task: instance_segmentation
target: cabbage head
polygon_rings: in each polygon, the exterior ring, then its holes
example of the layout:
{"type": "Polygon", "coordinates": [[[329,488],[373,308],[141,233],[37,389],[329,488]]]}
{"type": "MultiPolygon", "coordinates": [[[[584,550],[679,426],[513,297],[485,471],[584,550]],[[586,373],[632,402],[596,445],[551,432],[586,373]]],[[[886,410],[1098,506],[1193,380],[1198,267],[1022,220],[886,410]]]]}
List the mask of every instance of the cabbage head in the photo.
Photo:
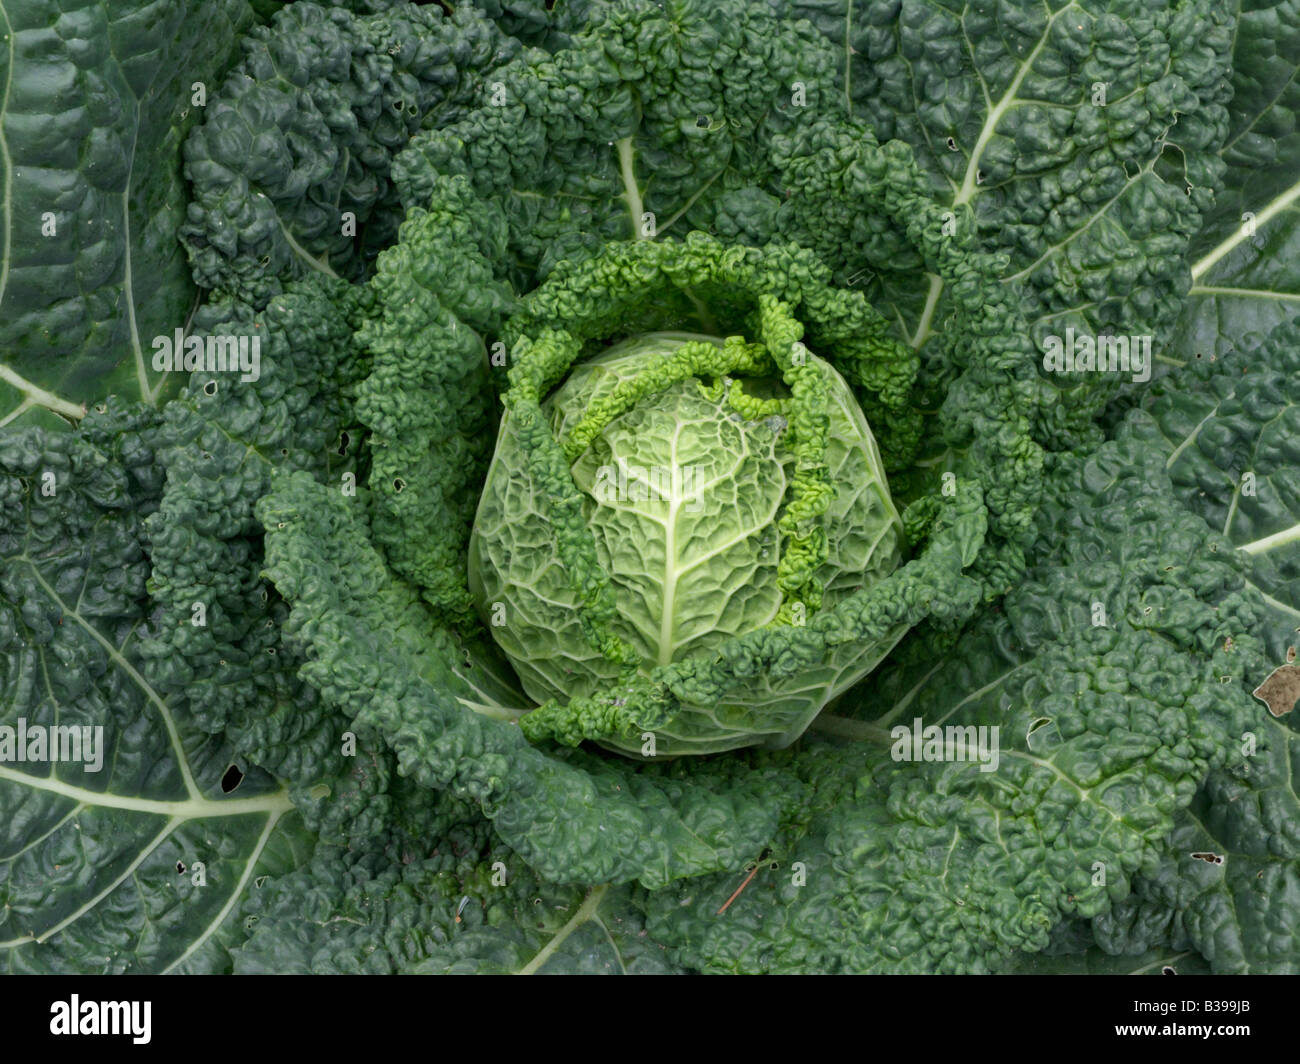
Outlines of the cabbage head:
{"type": "MultiPolygon", "coordinates": [[[[565,565],[544,479],[534,476],[516,417],[506,411],[479,507],[470,546],[470,585],[485,623],[516,670],[525,692],[538,703],[617,696],[628,668],[646,677],[673,662],[709,661],[746,633],[806,625],[812,610],[832,606],[893,572],[903,558],[903,528],[888,488],[879,449],[851,388],[832,366],[800,343],[784,377],[760,343],[684,332],[651,332],[624,340],[578,364],[540,406],[550,431],[563,450],[599,572],[615,605],[600,639],[589,639],[581,594],[565,565]]],[[[606,736],[601,743],[629,753],[699,754],[753,745],[784,747],[798,737],[827,702],[875,667],[906,629],[897,624],[873,640],[844,642],[811,667],[781,677],[763,670],[730,688],[720,700],[681,702],[672,719],[651,732],[606,736]]]]}

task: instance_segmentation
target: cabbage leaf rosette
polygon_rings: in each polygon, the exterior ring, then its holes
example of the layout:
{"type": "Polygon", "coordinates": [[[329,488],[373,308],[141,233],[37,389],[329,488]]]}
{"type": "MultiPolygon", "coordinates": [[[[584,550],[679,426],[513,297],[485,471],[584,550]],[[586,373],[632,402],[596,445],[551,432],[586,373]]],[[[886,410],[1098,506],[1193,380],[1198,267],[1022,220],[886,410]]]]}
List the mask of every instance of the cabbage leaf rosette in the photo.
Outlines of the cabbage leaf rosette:
{"type": "Polygon", "coordinates": [[[1300,22],[1295,1],[1087,0],[962,5],[886,0],[516,0],[479,5],[148,0],[82,5],[5,0],[0,14],[0,200],[0,454],[0,959],[15,972],[965,972],[1136,971],[1295,972],[1300,954],[1300,714],[1294,710],[1300,591],[1300,140],[1300,22]],[[36,756],[54,737],[96,744],[91,758],[36,756]],[[184,366],[149,357],[185,333],[184,366]],[[1074,368],[1046,356],[1078,339],[1074,368]]]}
{"type": "MultiPolygon", "coordinates": [[[[416,468],[405,462],[388,498],[395,516],[408,521],[398,557],[460,639],[481,650],[489,632],[527,696],[511,704],[528,739],[574,746],[587,739],[634,757],[658,758],[793,743],[827,703],[871,671],[910,628],[927,619],[948,627],[969,615],[999,571],[996,561],[967,574],[976,558],[1015,545],[991,536],[987,495],[997,484],[968,463],[932,484],[898,504],[890,494],[888,466],[906,471],[917,447],[920,413],[914,404],[919,360],[860,291],[838,287],[816,253],[795,244],[734,245],[696,231],[681,241],[612,241],[591,256],[560,264],[542,284],[517,300],[491,346],[508,368],[495,450],[486,466],[464,550],[449,550],[446,535],[420,537],[408,524],[428,514],[412,501],[416,468]]],[[[378,287],[404,297],[402,250],[447,232],[436,212],[415,217],[397,254],[381,256],[378,287]]],[[[440,500],[471,494],[476,484],[462,468],[439,461],[440,500]]],[[[363,391],[386,410],[396,406],[382,359],[363,391]]],[[[390,456],[411,454],[415,442],[385,435],[380,417],[374,437],[390,456]]],[[[471,341],[462,366],[484,374],[485,341],[471,341]]],[[[1024,426],[1026,410],[1010,403],[992,417],[1024,426]]],[[[422,406],[418,378],[405,406],[422,406]]],[[[367,334],[382,355],[381,333],[367,334]]],[[[371,478],[382,494],[390,481],[371,478]]]]}

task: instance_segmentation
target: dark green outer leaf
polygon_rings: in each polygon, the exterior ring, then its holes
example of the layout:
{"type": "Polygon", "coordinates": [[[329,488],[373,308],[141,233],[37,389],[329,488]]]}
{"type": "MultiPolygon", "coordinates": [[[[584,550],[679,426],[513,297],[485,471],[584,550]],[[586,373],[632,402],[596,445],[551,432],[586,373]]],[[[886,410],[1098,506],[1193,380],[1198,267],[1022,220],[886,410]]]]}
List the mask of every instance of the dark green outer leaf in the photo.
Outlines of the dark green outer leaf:
{"type": "MultiPolygon", "coordinates": [[[[1024,312],[1036,343],[1072,328],[1082,333],[1162,336],[1182,309],[1190,247],[1222,181],[1218,149],[1227,135],[1233,12],[1219,0],[988,0],[779,0],[778,10],[809,19],[839,48],[839,85],[854,114],[872,123],[881,141],[896,137],[910,144],[946,206],[958,215],[970,210],[982,242],[1006,255],[1004,277],[1022,284],[1024,312]]],[[[941,280],[907,272],[880,278],[878,296],[896,308],[901,330],[920,349],[944,321],[948,296],[941,280]]],[[[1111,396],[1131,386],[1123,374],[1053,375],[1073,413],[1089,418],[1111,396]]],[[[1070,436],[1087,428],[1077,416],[1070,436]]]]}
{"type": "MultiPolygon", "coordinates": [[[[1249,337],[1222,357],[1204,356],[1158,383],[1146,408],[1130,414],[1120,433],[1155,453],[1167,468],[1182,507],[1231,540],[1247,563],[1247,589],[1259,606],[1260,619],[1250,633],[1259,648],[1242,662],[1252,689],[1292,656],[1300,642],[1300,331],[1300,319],[1280,324],[1261,345],[1249,337]]],[[[1159,867],[1138,881],[1134,898],[1117,913],[1097,921],[1097,939],[1112,950],[1126,950],[1149,939],[1155,928],[1177,947],[1198,949],[1216,972],[1257,973],[1295,972],[1300,964],[1300,799],[1295,782],[1300,761],[1300,726],[1294,710],[1275,718],[1256,697],[1256,710],[1233,740],[1252,753],[1233,767],[1212,772],[1191,808],[1183,812],[1159,867]]]]}
{"type": "Polygon", "coordinates": [[[7,0],[0,8],[0,364],[0,425],[19,420],[63,428],[81,415],[80,406],[113,390],[153,403],[165,382],[150,366],[152,338],[184,326],[195,295],[176,236],[187,198],[180,171],[180,144],[198,114],[191,104],[192,84],[202,81],[210,90],[254,17],[245,0],[215,0],[198,5],[179,0],[115,0],[71,6],[48,0],[7,0]],[[49,214],[53,216],[54,234],[42,233],[49,214]]]}
{"type": "Polygon", "coordinates": [[[390,160],[421,129],[436,128],[482,102],[487,74],[521,49],[469,6],[446,16],[438,6],[392,3],[374,15],[355,15],[340,8],[299,1],[284,8],[268,26],[255,28],[242,42],[243,59],[213,95],[203,119],[184,144],[185,173],[194,189],[181,234],[196,283],[223,298],[246,300],[259,309],[289,280],[317,273],[354,280],[366,276],[378,251],[394,242],[403,212],[389,179],[390,160]]]}
{"type": "Polygon", "coordinates": [[[740,761],[720,760],[702,780],[677,767],[636,773],[629,763],[576,752],[565,755],[528,745],[506,712],[481,715],[466,706],[480,697],[456,668],[467,651],[437,627],[413,590],[396,581],[367,539],[358,499],[348,499],[299,473],[280,477],[257,509],[267,529],[267,574],[293,606],[287,629],[310,659],[302,671],[327,702],[385,736],[396,752],[403,772],[424,784],[478,800],[502,836],[542,877],[556,882],[596,884],[637,879],[656,888],[681,877],[738,865],[774,832],[782,809],[798,794],[799,786],[782,771],[752,772],[740,761]]]}
{"type": "Polygon", "coordinates": [[[164,409],[153,447],[167,479],[157,510],[146,523],[152,567],[148,588],[159,622],[140,642],[149,682],[204,732],[226,736],[239,756],[297,788],[311,788],[326,779],[351,777],[360,761],[371,762],[365,787],[352,780],[335,788],[331,802],[308,805],[314,817],[332,816],[333,826],[361,834],[376,827],[388,767],[374,761],[383,745],[361,741],[357,763],[340,756],[342,737],[350,722],[319,703],[312,688],[296,675],[301,661],[283,644],[281,626],[287,608],[259,574],[262,558],[261,528],[252,512],[276,469],[304,469],[341,491],[365,473],[358,461],[362,437],[345,394],[367,365],[351,338],[352,292],[344,282],[317,277],[293,283],[257,316],[244,304],[208,304],[194,333],[257,337],[262,356],[258,381],[243,381],[238,374],[193,373],[185,390],[164,409]],[[201,606],[204,624],[193,623],[201,606]]]}
{"type": "Polygon", "coordinates": [[[1295,0],[1263,0],[1240,11],[1233,56],[1233,97],[1230,107],[1228,136],[1221,153],[1226,166],[1224,189],[1195,244],[1189,302],[1166,354],[1173,364],[1198,358],[1225,357],[1243,343],[1253,346],[1276,325],[1300,311],[1300,81],[1300,3],[1295,0]]]}
{"type": "Polygon", "coordinates": [[[103,728],[103,764],[98,772],[77,761],[0,763],[0,968],[9,972],[209,972],[229,969],[228,947],[243,938],[239,907],[266,875],[296,864],[311,847],[287,795],[246,763],[242,782],[227,796],[221,783],[233,758],[226,745],[195,730],[143,677],[136,647],[148,624],[142,520],[155,505],[159,487],[152,456],[153,417],[115,403],[92,415],[76,434],[10,433],[0,442],[0,554],[0,727],[68,725],[103,728]]]}

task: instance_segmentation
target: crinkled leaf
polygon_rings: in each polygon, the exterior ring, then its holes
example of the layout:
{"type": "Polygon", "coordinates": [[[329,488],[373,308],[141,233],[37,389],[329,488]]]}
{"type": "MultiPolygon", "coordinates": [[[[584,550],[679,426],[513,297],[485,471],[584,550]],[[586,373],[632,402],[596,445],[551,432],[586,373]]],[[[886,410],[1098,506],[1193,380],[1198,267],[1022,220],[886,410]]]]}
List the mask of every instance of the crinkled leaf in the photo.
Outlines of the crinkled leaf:
{"type": "Polygon", "coordinates": [[[148,572],[142,517],[157,506],[159,479],[154,463],[154,416],[114,403],[75,434],[11,433],[0,440],[0,554],[0,729],[102,728],[102,763],[97,767],[84,746],[81,760],[26,761],[6,755],[0,774],[0,963],[7,972],[208,972],[229,970],[229,947],[242,940],[241,906],[265,877],[291,867],[310,853],[311,841],[285,792],[221,741],[198,730],[143,676],[138,644],[151,623],[145,586],[148,572]]]}
{"type": "Polygon", "coordinates": [[[0,9],[0,352],[0,426],[17,421],[66,428],[87,402],[114,390],[152,403],[165,382],[150,364],[152,339],[184,325],[196,297],[177,238],[187,198],[180,170],[181,143],[200,112],[191,102],[194,82],[211,86],[234,54],[239,35],[254,22],[246,0],[214,0],[197,5],[178,0],[117,0],[69,5],[51,0],[8,0],[0,9]]]}
{"type": "MultiPolygon", "coordinates": [[[[968,5],[926,0],[784,0],[781,10],[810,19],[838,46],[840,87],[854,114],[869,120],[882,140],[897,137],[910,144],[939,191],[939,198],[956,216],[971,210],[981,239],[1005,254],[1003,277],[1022,286],[1024,311],[1037,343],[1072,328],[1078,333],[1161,336],[1179,315],[1187,288],[1189,250],[1221,184],[1220,148],[1227,134],[1234,13],[1218,0],[1119,0],[993,0],[968,5]]],[[[945,320],[948,293],[940,278],[882,276],[882,297],[897,307],[900,328],[920,348],[945,320]]],[[[1052,376],[1075,415],[1090,415],[1129,379],[1118,372],[1052,376]]]]}

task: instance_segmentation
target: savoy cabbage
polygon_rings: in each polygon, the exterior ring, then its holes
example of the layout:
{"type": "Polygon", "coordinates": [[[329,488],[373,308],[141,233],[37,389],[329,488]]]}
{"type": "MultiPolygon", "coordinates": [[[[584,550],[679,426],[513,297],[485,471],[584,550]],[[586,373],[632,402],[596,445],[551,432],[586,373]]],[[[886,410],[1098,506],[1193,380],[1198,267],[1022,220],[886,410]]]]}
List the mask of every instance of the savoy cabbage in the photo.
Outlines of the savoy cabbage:
{"type": "Polygon", "coordinates": [[[1300,972],[1300,815],[1295,652],[1300,624],[1300,4],[1209,0],[627,0],[418,5],[399,0],[4,2],[0,11],[0,948],[6,972],[1300,972]]]}

